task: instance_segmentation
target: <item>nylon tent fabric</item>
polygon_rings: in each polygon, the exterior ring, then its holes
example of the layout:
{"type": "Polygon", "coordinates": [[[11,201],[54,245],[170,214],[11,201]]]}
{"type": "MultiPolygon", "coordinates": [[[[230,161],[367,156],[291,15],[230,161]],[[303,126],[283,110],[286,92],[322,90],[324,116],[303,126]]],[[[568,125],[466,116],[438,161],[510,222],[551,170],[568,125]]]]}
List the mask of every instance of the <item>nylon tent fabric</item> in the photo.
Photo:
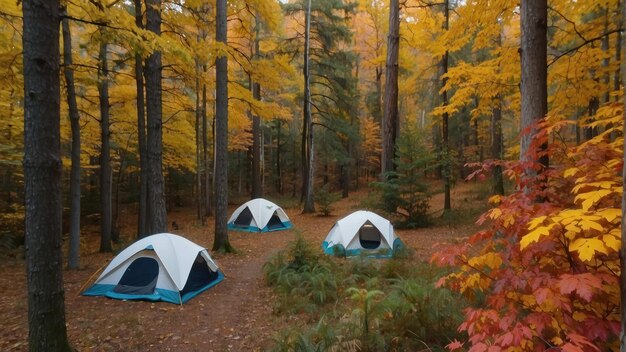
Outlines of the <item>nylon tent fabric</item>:
{"type": "Polygon", "coordinates": [[[200,293],[222,281],[224,277],[217,265],[212,259],[206,249],[178,235],[165,233],[154,235],[138,240],[118,254],[109,264],[91,287],[82,294],[86,296],[104,296],[117,299],[132,300],[165,301],[172,303],[183,303],[200,293]],[[156,284],[150,290],[148,279],[155,276],[155,262],[157,266],[156,271],[156,284]],[[135,271],[140,269],[146,270],[140,276],[135,271]],[[147,278],[142,282],[138,277],[143,275],[147,278]],[[198,270],[202,264],[207,270],[198,270]],[[193,289],[188,285],[191,280],[193,284],[193,289]],[[197,275],[205,275],[199,279],[197,275]],[[129,275],[129,270],[134,273],[129,275]]]}
{"type": "Polygon", "coordinates": [[[360,210],[353,213],[337,221],[328,234],[322,245],[323,250],[327,254],[342,256],[350,256],[363,255],[383,258],[392,256],[395,251],[404,246],[402,242],[395,234],[392,224],[386,219],[373,212],[360,210]]]}
{"type": "Polygon", "coordinates": [[[272,202],[262,198],[256,198],[245,203],[238,207],[232,214],[228,221],[228,228],[232,230],[252,232],[263,232],[278,231],[288,229],[293,226],[289,218],[282,208],[272,202]],[[251,217],[248,221],[248,211],[251,217]]]}

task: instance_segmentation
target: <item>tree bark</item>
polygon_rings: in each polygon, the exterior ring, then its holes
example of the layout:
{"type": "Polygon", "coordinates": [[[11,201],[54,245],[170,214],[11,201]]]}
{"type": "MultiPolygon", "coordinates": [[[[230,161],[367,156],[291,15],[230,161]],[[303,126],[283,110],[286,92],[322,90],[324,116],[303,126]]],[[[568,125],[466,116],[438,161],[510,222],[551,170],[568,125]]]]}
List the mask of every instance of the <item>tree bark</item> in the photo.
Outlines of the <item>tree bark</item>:
{"type": "MultiPolygon", "coordinates": [[[[202,118],[203,152],[204,178],[204,189],[203,187],[205,206],[204,208],[205,212],[204,216],[211,216],[212,214],[211,193],[212,187],[210,175],[211,171],[208,156],[208,133],[207,110],[207,94],[206,83],[203,79],[202,88],[202,118]]],[[[203,65],[203,73],[206,74],[207,70],[206,65],[203,65]]]]}
{"type": "Polygon", "coordinates": [[[205,202],[202,190],[202,114],[201,107],[200,66],[199,59],[196,59],[195,68],[195,72],[196,76],[195,81],[195,93],[196,102],[195,109],[196,155],[196,173],[195,177],[196,183],[196,204],[197,212],[196,216],[203,226],[205,222],[204,217],[204,206],[205,202]]]}
{"type": "MultiPolygon", "coordinates": [[[[521,137],[520,152],[521,162],[539,162],[545,169],[550,165],[547,155],[535,160],[530,160],[530,155],[535,154],[530,151],[532,137],[536,134],[536,130],[530,127],[538,120],[544,118],[547,112],[547,0],[536,0],[532,1],[522,1],[521,6],[521,129],[523,133],[521,137]]],[[[530,177],[536,173],[531,167],[526,167],[525,174],[530,177]]],[[[543,150],[547,149],[547,144],[540,146],[543,150]]]]}
{"type": "MultiPolygon", "coordinates": [[[[63,18],[62,22],[63,44],[64,74],[65,79],[72,140],[71,145],[70,197],[70,232],[68,258],[68,269],[74,270],[79,268],[80,264],[80,224],[81,202],[81,190],[80,186],[81,166],[80,162],[81,146],[79,115],[77,104],[73,71],[71,32],[68,18],[63,18]]],[[[63,9],[64,14],[68,14],[66,8],[63,9]]]]}
{"type": "Polygon", "coordinates": [[[282,176],[281,153],[281,129],[282,121],[279,119],[277,119],[277,127],[276,162],[276,182],[277,192],[282,195],[283,193],[282,176]]]}
{"type": "Polygon", "coordinates": [[[303,213],[315,213],[315,208],[313,195],[314,179],[314,140],[312,119],[311,112],[311,99],[310,86],[309,63],[310,41],[311,11],[311,0],[308,0],[305,15],[305,37],[304,60],[303,72],[304,78],[304,94],[303,117],[302,152],[303,174],[303,213]]]}
{"type": "Polygon", "coordinates": [[[383,109],[383,117],[381,167],[381,179],[386,180],[385,172],[394,171],[394,161],[396,140],[398,132],[396,128],[398,124],[398,68],[399,46],[399,4],[398,0],[390,0],[389,21],[389,28],[386,63],[385,91],[383,109]]]}
{"type": "Polygon", "coordinates": [[[61,201],[61,176],[62,168],[60,138],[60,101],[59,0],[24,0],[22,4],[23,18],[23,33],[22,37],[23,51],[24,101],[24,158],[23,162],[25,202],[25,247],[28,301],[29,350],[33,352],[42,351],[71,351],[66,329],[62,272],[61,231],[62,206],[61,201]]]}
{"type": "MultiPolygon", "coordinates": [[[[502,127],[501,123],[502,115],[501,106],[499,97],[496,96],[497,106],[492,109],[491,124],[491,157],[495,160],[501,160],[503,147],[502,144],[502,127]]],[[[493,167],[493,180],[492,193],[497,194],[504,195],[503,171],[502,166],[498,165],[493,167]]]]}
{"type": "MultiPolygon", "coordinates": [[[[215,216],[215,234],[213,248],[214,251],[230,252],[232,248],[229,242],[227,225],[228,187],[228,84],[228,59],[226,55],[221,55],[216,57],[215,61],[216,71],[216,89],[215,138],[216,143],[215,154],[216,161],[215,172],[215,189],[216,193],[215,216]]],[[[216,41],[226,45],[227,41],[227,0],[216,0],[216,41]]]]}
{"type": "MultiPolygon", "coordinates": [[[[165,197],[165,187],[162,166],[162,154],[163,150],[162,141],[162,74],[161,51],[155,51],[148,58],[145,63],[147,130],[148,180],[148,234],[167,232],[167,215],[165,197]]],[[[161,0],[146,0],[146,28],[157,35],[161,35],[161,0]]]]}
{"type": "MultiPolygon", "coordinates": [[[[452,174],[449,140],[449,127],[448,123],[449,117],[447,112],[444,112],[442,116],[442,141],[443,163],[442,173],[444,184],[444,212],[451,209],[451,197],[450,193],[451,185],[451,172],[452,174]]],[[[442,91],[441,96],[442,106],[446,107],[448,104],[447,90],[443,89],[447,83],[447,79],[445,76],[448,70],[448,62],[449,56],[447,50],[443,56],[440,63],[440,79],[442,91]]],[[[449,5],[448,0],[443,1],[444,11],[444,17],[443,30],[447,32],[449,25],[449,5]]]]}
{"type": "MultiPolygon", "coordinates": [[[[620,280],[620,305],[621,327],[620,335],[619,339],[621,352],[626,352],[626,269],[626,241],[622,240],[622,244],[619,251],[620,275],[619,282],[620,280]]],[[[621,58],[621,71],[623,82],[626,82],[626,51],[623,51],[621,58]]],[[[626,144],[624,144],[623,154],[624,164],[622,168],[622,184],[626,185],[626,144]]],[[[626,192],[622,192],[622,224],[626,224],[626,192]]],[[[626,2],[622,1],[620,7],[622,18],[625,18],[626,14],[626,2]]],[[[624,96],[624,106],[622,123],[626,127],[626,96],[624,96]]],[[[622,36],[620,46],[626,46],[626,36],[622,36]]],[[[626,238],[626,226],[622,226],[622,239],[626,238]]]]}
{"type": "MultiPolygon", "coordinates": [[[[253,139],[252,152],[252,190],[251,199],[263,197],[263,191],[262,176],[263,174],[261,158],[262,138],[261,140],[262,134],[259,115],[252,113],[252,135],[253,139]]],[[[257,58],[259,57],[260,49],[259,45],[260,43],[259,37],[260,29],[259,17],[257,13],[256,17],[255,34],[253,53],[253,57],[257,58]]],[[[259,83],[251,81],[253,98],[257,101],[261,101],[261,87],[259,83]]]]}
{"type": "Polygon", "coordinates": [[[110,159],[110,142],[109,103],[108,80],[107,43],[101,38],[99,58],[100,63],[98,89],[99,93],[100,111],[101,142],[100,157],[100,200],[101,212],[100,227],[101,233],[100,252],[111,252],[112,210],[111,198],[112,192],[112,177],[110,159]]]}
{"type": "MultiPolygon", "coordinates": [[[[148,176],[148,160],[146,138],[144,89],[143,66],[142,58],[140,54],[135,54],[135,69],[136,91],[137,99],[136,101],[139,151],[140,171],[139,209],[138,218],[137,238],[142,238],[148,234],[147,227],[148,213],[147,215],[148,203],[148,185],[147,180],[148,176]]],[[[143,28],[143,21],[141,0],[134,0],[135,12],[135,22],[138,28],[143,28]]]]}

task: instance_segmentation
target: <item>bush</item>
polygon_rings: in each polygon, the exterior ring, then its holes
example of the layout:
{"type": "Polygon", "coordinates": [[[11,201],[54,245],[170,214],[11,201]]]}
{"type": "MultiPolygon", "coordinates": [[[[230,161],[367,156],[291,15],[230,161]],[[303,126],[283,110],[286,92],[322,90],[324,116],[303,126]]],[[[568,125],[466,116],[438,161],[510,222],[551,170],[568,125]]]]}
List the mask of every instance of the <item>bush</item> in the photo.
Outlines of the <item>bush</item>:
{"type": "Polygon", "coordinates": [[[386,173],[384,182],[375,182],[370,185],[376,190],[371,195],[365,205],[381,211],[394,220],[394,225],[399,228],[410,228],[423,227],[429,225],[430,221],[428,214],[430,208],[429,203],[431,195],[428,191],[428,186],[424,181],[424,174],[432,165],[433,157],[425,146],[420,130],[415,126],[408,124],[398,139],[397,148],[397,156],[395,160],[396,171],[386,173]]]}
{"type": "Polygon", "coordinates": [[[433,351],[443,350],[445,346],[455,339],[462,338],[456,329],[462,318],[462,311],[466,304],[462,297],[446,289],[433,287],[435,283],[444,273],[443,269],[424,264],[418,265],[406,259],[375,260],[363,257],[346,260],[317,255],[306,241],[299,237],[289,247],[288,251],[280,253],[265,265],[266,280],[280,297],[277,313],[309,312],[322,316],[314,326],[289,329],[278,334],[274,351],[370,351],[393,350],[417,350],[426,348],[433,351]],[[334,263],[343,262],[342,267],[334,263]],[[328,305],[333,302],[343,304],[328,305]]]}
{"type": "Polygon", "coordinates": [[[340,193],[336,192],[334,193],[329,191],[329,186],[330,185],[326,184],[316,191],[315,197],[315,201],[318,205],[319,211],[323,216],[330,216],[332,209],[331,205],[341,199],[340,193]]]}
{"type": "Polygon", "coordinates": [[[266,281],[280,297],[280,301],[275,309],[277,313],[294,312],[310,312],[315,311],[317,307],[337,300],[338,281],[335,275],[335,271],[331,263],[327,261],[320,261],[319,255],[313,251],[312,246],[299,235],[296,240],[290,245],[287,253],[281,251],[264,265],[264,273],[266,281]]]}

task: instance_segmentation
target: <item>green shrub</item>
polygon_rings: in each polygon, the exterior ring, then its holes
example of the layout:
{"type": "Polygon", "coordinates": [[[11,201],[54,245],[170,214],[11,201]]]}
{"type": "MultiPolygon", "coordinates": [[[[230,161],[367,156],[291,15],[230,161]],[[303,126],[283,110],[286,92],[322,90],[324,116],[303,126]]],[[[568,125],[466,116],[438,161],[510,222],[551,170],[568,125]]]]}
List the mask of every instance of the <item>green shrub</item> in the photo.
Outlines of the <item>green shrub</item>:
{"type": "Polygon", "coordinates": [[[320,306],[337,300],[338,280],[331,262],[320,260],[320,255],[313,251],[313,247],[299,235],[294,242],[290,245],[287,253],[281,251],[264,265],[264,273],[266,281],[280,297],[278,304],[275,310],[278,313],[301,312],[313,312],[320,306]]]}
{"type": "Polygon", "coordinates": [[[462,321],[462,312],[463,302],[460,297],[443,288],[435,288],[432,282],[418,278],[409,279],[393,279],[393,284],[390,288],[390,293],[381,304],[385,307],[388,317],[381,325],[381,334],[394,337],[389,340],[397,349],[415,349],[426,344],[431,349],[439,349],[443,350],[446,345],[455,338],[460,338],[457,328],[462,321]]]}
{"type": "Polygon", "coordinates": [[[425,146],[420,130],[415,126],[409,123],[397,140],[397,155],[394,161],[396,167],[396,171],[385,173],[385,182],[374,182],[370,184],[374,190],[366,200],[364,205],[382,212],[393,220],[395,226],[399,228],[410,228],[423,227],[430,224],[429,213],[430,207],[429,203],[431,195],[424,180],[424,173],[431,166],[433,158],[431,154],[425,146]]]}
{"type": "Polygon", "coordinates": [[[337,192],[336,193],[330,192],[328,183],[326,184],[316,191],[315,197],[315,201],[318,206],[319,212],[324,216],[330,216],[332,209],[331,205],[341,199],[341,194],[337,192]]]}

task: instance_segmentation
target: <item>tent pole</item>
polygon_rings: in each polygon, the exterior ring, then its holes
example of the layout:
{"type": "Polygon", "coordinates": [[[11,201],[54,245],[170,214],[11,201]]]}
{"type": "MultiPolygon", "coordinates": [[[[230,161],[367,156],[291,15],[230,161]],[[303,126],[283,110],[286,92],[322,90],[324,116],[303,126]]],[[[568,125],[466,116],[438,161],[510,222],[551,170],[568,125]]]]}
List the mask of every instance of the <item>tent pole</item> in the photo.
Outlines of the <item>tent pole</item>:
{"type": "Polygon", "coordinates": [[[92,278],[103,270],[105,266],[109,264],[110,260],[107,260],[99,269],[90,276],[80,288],[77,293],[76,296],[76,297],[80,296],[80,295],[83,290],[88,284],[90,281],[91,283],[92,278]]]}

